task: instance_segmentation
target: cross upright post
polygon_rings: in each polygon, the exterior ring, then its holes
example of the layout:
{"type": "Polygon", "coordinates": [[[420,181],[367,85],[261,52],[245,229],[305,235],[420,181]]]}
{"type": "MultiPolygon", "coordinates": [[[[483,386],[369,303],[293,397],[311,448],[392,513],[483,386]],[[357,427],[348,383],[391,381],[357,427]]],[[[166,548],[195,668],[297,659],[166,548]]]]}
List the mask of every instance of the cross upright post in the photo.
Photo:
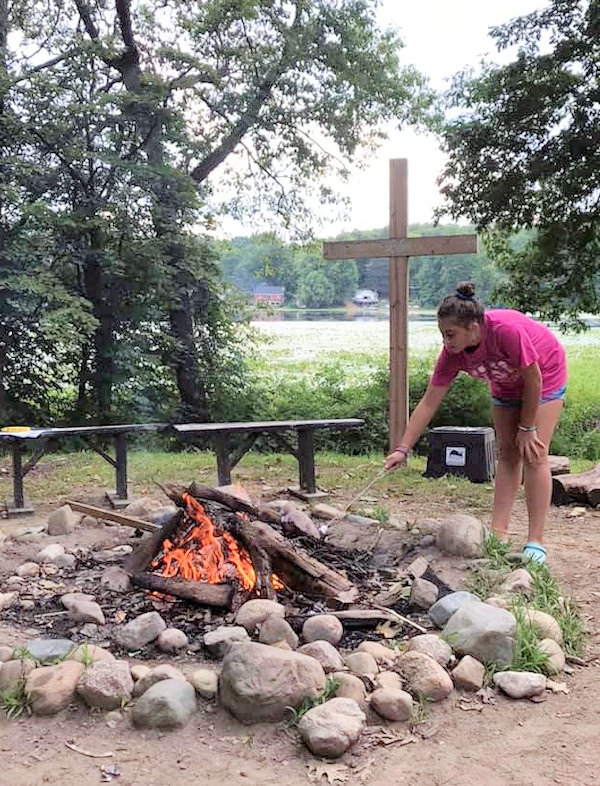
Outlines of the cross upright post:
{"type": "Polygon", "coordinates": [[[409,407],[408,342],[409,266],[409,257],[477,253],[477,236],[473,234],[408,238],[408,163],[406,159],[391,159],[390,164],[390,196],[389,239],[358,241],[324,242],[324,258],[328,260],[389,258],[390,351],[389,416],[389,446],[391,451],[398,445],[406,428],[409,407]]]}

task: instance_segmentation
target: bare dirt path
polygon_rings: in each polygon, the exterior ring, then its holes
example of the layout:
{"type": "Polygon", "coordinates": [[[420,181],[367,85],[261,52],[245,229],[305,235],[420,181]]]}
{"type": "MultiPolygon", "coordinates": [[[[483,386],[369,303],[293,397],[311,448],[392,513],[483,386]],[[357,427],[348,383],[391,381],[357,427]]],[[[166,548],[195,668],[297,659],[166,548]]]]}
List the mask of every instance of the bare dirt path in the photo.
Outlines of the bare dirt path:
{"type": "MultiPolygon", "coordinates": [[[[12,722],[0,721],[0,785],[5,786],[33,786],[39,784],[77,786],[101,783],[100,767],[116,763],[121,774],[112,781],[116,786],[156,786],[204,784],[288,784],[327,783],[370,784],[377,786],[416,784],[427,786],[546,786],[550,784],[589,786],[600,784],[600,673],[599,662],[594,660],[565,678],[570,694],[547,695],[546,702],[538,704],[499,697],[497,705],[484,706],[482,711],[462,711],[455,699],[433,706],[415,741],[407,745],[376,746],[371,750],[360,744],[340,761],[328,765],[310,756],[299,742],[296,733],[279,725],[242,726],[221,709],[204,706],[186,728],[174,733],[140,732],[125,725],[110,729],[102,717],[77,708],[56,718],[24,718],[12,722]],[[91,759],[65,747],[68,740],[91,752],[114,752],[113,758],[91,759]]],[[[552,509],[547,537],[550,565],[563,590],[577,600],[589,630],[587,658],[600,653],[599,575],[600,561],[600,513],[591,511],[581,518],[568,518],[568,509],[552,509]]],[[[444,504],[438,495],[422,495],[402,502],[403,515],[442,517],[444,504]]],[[[523,542],[525,511],[521,501],[514,514],[514,542],[523,542]]],[[[23,632],[0,625],[0,643],[22,643],[23,632]]],[[[0,578],[5,578],[13,566],[0,560],[0,578]]],[[[110,531],[98,532],[98,539],[111,539],[110,531]]],[[[10,529],[15,523],[0,522],[3,529],[10,529]]]]}

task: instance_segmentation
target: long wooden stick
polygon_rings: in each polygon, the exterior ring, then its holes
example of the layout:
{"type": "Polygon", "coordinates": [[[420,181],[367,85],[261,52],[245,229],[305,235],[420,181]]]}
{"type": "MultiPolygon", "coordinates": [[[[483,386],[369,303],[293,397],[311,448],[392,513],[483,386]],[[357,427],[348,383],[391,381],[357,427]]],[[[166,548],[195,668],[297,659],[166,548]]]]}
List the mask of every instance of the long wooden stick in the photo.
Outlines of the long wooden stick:
{"type": "Polygon", "coordinates": [[[85,504],[75,501],[67,500],[65,504],[69,505],[71,509],[91,516],[98,519],[109,520],[126,526],[154,533],[161,528],[157,525],[152,523],[138,518],[115,512],[105,509],[85,504]]]}

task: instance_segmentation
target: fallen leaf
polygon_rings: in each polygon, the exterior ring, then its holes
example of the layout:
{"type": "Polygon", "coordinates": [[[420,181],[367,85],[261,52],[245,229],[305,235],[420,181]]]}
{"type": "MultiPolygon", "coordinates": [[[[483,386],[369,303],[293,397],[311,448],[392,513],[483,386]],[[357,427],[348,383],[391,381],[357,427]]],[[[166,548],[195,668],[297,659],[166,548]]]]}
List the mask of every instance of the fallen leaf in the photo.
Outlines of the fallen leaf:
{"type": "Polygon", "coordinates": [[[566,515],[570,518],[578,517],[583,516],[587,512],[587,508],[578,506],[576,506],[569,511],[566,515]]]}
{"type": "Polygon", "coordinates": [[[115,624],[121,624],[126,618],[126,612],[122,610],[118,610],[115,614],[113,619],[115,624]]]}
{"type": "Polygon", "coordinates": [[[546,688],[556,694],[561,693],[569,695],[570,691],[566,683],[562,682],[558,682],[547,678],[546,688]]]}
{"type": "Polygon", "coordinates": [[[375,630],[375,632],[381,635],[386,639],[392,639],[398,636],[402,629],[402,624],[394,621],[387,620],[387,621],[380,623],[375,630]]]}
{"type": "Polygon", "coordinates": [[[349,773],[349,768],[345,765],[326,762],[325,763],[315,762],[307,765],[309,769],[309,780],[316,782],[320,782],[325,775],[328,783],[331,784],[338,782],[344,783],[348,781],[349,773]]]}

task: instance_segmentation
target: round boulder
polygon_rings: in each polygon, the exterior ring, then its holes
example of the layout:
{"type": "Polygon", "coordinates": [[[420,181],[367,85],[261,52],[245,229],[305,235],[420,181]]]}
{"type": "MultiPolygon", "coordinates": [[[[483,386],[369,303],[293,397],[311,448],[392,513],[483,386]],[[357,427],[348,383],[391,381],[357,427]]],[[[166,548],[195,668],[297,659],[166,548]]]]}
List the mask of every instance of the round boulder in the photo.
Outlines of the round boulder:
{"type": "Polygon", "coordinates": [[[366,717],[356,702],[351,699],[343,698],[334,698],[323,704],[312,708],[303,716],[298,725],[299,732],[303,740],[313,755],[331,758],[336,758],[342,755],[357,741],[366,723],[366,717]]]}
{"type": "Polygon", "coordinates": [[[332,645],[337,646],[343,637],[343,626],[339,619],[332,615],[322,614],[310,617],[305,621],[302,631],[302,637],[307,642],[318,640],[328,641],[332,645]]]}

